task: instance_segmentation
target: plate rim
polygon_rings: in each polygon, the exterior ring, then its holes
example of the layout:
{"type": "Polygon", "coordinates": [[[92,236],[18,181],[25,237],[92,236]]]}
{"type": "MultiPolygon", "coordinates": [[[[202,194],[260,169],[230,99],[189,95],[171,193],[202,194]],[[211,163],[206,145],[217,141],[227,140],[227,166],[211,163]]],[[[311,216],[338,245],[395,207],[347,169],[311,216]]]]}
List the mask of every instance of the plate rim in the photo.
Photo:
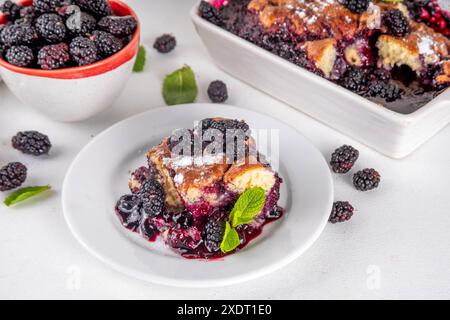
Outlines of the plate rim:
{"type": "MultiPolygon", "coordinates": [[[[66,200],[67,194],[66,192],[69,179],[76,164],[90,146],[96,143],[97,140],[124,123],[148,114],[160,112],[169,107],[165,106],[151,109],[131,116],[121,120],[113,124],[96,135],[93,139],[83,146],[72,161],[67,170],[62,185],[61,200],[64,219],[70,231],[77,241],[92,255],[112,269],[133,278],[160,285],[185,288],[206,288],[227,286],[256,279],[267,275],[286,266],[302,255],[306,251],[315,243],[322,233],[326,226],[328,221],[328,216],[324,216],[313,233],[309,236],[308,240],[304,242],[293,250],[282,259],[242,275],[233,275],[219,279],[209,280],[198,279],[194,280],[182,279],[178,279],[147,273],[125,266],[106,257],[96,250],[92,248],[84,241],[74,225],[72,219],[68,213],[70,211],[66,200]]],[[[305,136],[300,131],[281,120],[260,112],[227,104],[221,104],[221,107],[236,111],[244,111],[258,114],[277,122],[293,130],[303,138],[320,156],[322,162],[327,168],[328,166],[326,159],[317,147],[305,136]]],[[[327,175],[328,184],[328,211],[331,211],[334,195],[334,184],[331,173],[328,169],[327,175]]],[[[201,107],[205,107],[213,105],[217,107],[217,104],[207,103],[193,103],[170,106],[171,109],[176,108],[186,108],[193,105],[201,107]]],[[[209,261],[204,261],[204,263],[212,263],[209,261]]]]}

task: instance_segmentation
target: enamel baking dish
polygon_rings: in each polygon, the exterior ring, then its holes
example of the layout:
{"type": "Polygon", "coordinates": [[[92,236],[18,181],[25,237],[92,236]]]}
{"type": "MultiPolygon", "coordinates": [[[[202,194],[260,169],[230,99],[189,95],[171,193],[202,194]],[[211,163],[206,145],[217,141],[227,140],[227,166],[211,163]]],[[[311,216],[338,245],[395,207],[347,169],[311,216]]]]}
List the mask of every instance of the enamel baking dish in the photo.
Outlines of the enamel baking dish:
{"type": "Polygon", "coordinates": [[[450,120],[450,93],[448,89],[426,105],[411,114],[401,114],[387,109],[285,60],[199,17],[196,5],[191,12],[191,17],[198,33],[216,64],[224,71],[324,123],[380,152],[392,158],[403,158],[410,154],[448,124],[450,120]]]}

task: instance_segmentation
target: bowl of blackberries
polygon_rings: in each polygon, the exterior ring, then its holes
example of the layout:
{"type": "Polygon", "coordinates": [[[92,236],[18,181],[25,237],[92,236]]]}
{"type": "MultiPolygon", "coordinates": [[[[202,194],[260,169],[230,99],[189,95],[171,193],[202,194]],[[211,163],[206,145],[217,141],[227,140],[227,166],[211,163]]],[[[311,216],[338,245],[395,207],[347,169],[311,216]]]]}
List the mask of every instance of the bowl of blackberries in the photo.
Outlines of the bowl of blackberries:
{"type": "Polygon", "coordinates": [[[139,47],[140,29],[138,18],[129,6],[118,0],[29,0],[13,1],[7,0],[0,5],[0,75],[10,90],[25,104],[34,108],[55,120],[69,122],[85,120],[94,116],[111,106],[124,88],[131,74],[139,47]]]}

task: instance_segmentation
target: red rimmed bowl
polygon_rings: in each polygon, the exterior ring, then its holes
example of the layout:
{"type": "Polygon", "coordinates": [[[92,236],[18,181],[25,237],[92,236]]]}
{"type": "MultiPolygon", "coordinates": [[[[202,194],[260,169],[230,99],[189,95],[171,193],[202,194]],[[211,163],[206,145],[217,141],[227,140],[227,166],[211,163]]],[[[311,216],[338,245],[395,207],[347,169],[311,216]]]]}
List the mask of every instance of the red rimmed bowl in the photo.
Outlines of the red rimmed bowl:
{"type": "MultiPolygon", "coordinates": [[[[110,107],[123,90],[131,74],[139,46],[140,34],[140,24],[139,24],[130,42],[126,47],[112,56],[90,65],[54,70],[45,70],[17,67],[0,58],[0,74],[8,87],[23,103],[32,107],[54,120],[66,122],[74,122],[88,119],[110,107]]],[[[132,15],[139,21],[137,15],[129,6],[118,0],[108,0],[115,14],[120,16],[132,15]]],[[[32,0],[23,0],[17,2],[24,6],[31,5],[32,0]]],[[[0,13],[0,24],[4,24],[7,20],[0,13]]]]}

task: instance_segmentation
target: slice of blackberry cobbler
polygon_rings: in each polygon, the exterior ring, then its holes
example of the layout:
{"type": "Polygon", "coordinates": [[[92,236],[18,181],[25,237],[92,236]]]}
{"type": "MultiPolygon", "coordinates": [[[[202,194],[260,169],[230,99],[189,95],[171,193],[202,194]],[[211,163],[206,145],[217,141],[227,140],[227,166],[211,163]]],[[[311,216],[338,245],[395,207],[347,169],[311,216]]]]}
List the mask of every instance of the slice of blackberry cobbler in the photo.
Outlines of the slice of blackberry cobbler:
{"type": "Polygon", "coordinates": [[[158,145],[150,149],[147,154],[148,166],[143,166],[134,171],[129,182],[131,194],[122,196],[116,206],[116,212],[123,226],[141,235],[152,242],[160,235],[167,245],[186,258],[218,258],[231,253],[221,249],[227,222],[230,218],[230,214],[237,201],[243,194],[256,188],[265,194],[265,201],[250,223],[235,226],[239,239],[236,250],[241,249],[260,234],[266,224],[280,218],[284,211],[278,205],[279,196],[282,180],[279,176],[256,150],[255,144],[247,124],[243,121],[219,118],[212,118],[201,121],[193,130],[183,137],[189,140],[188,154],[175,154],[174,149],[184,140],[175,134],[166,138],[158,145]],[[240,130],[245,133],[242,149],[234,146],[231,157],[226,151],[226,145],[212,155],[205,154],[216,140],[205,135],[210,128],[223,134],[224,141],[234,142],[234,138],[230,134],[230,130],[240,130]],[[194,151],[195,142],[201,136],[199,157],[194,151]]]}
{"type": "Polygon", "coordinates": [[[436,0],[407,0],[403,1],[361,0],[235,0],[219,1],[201,1],[198,14],[205,19],[281,57],[379,104],[401,113],[411,113],[430,101],[450,85],[450,39],[450,14],[441,9],[436,0]]]}

